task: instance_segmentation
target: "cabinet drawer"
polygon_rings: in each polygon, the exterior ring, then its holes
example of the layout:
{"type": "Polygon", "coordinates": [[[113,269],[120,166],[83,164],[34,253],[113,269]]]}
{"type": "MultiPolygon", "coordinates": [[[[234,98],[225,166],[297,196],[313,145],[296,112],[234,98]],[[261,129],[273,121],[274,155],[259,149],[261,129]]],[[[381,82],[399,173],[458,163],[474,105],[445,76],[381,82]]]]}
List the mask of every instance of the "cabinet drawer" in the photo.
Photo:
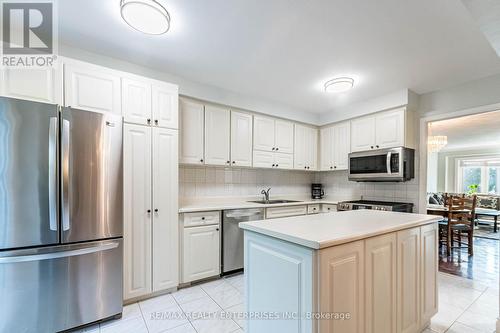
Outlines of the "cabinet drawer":
{"type": "Polygon", "coordinates": [[[316,214],[320,212],[320,205],[318,204],[314,204],[312,205],[308,205],[307,208],[307,214],[316,214]]]}
{"type": "Polygon", "coordinates": [[[306,215],[307,213],[307,207],[308,206],[305,205],[301,206],[293,206],[277,207],[267,208],[266,211],[266,217],[267,219],[274,218],[285,217],[302,215],[306,215]]]}
{"type": "Polygon", "coordinates": [[[208,225],[219,224],[220,220],[220,211],[211,211],[207,212],[202,212],[184,213],[184,226],[187,227],[195,226],[208,225]]]}
{"type": "Polygon", "coordinates": [[[337,210],[337,205],[331,204],[322,204],[321,210],[323,213],[336,212],[337,210]]]}

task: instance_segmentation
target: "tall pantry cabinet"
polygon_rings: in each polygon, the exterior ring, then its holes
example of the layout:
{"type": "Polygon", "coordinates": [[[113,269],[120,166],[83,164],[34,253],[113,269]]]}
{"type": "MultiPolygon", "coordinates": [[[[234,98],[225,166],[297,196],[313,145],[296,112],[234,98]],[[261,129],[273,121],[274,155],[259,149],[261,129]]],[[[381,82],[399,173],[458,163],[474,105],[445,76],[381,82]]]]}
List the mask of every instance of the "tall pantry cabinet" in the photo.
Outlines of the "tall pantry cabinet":
{"type": "Polygon", "coordinates": [[[124,299],[129,300],[177,287],[178,283],[178,206],[178,90],[177,86],[133,78],[125,78],[122,87],[124,92],[122,105],[125,119],[124,128],[124,299]],[[124,93],[128,88],[128,94],[124,93]]]}

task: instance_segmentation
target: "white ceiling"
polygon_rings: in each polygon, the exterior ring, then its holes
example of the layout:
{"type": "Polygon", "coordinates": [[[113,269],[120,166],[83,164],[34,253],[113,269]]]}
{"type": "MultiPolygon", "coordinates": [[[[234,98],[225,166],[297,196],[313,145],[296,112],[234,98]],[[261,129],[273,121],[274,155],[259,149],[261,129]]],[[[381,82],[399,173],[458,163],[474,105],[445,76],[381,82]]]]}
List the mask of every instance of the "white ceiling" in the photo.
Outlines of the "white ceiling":
{"type": "Polygon", "coordinates": [[[277,102],[308,112],[323,113],[351,103],[383,95],[406,87],[420,94],[500,72],[500,60],[460,1],[448,0],[424,0],[412,1],[390,0],[313,0],[159,0],[170,12],[172,19],[171,32],[161,36],[147,36],[132,29],[123,22],[119,13],[119,0],[59,0],[60,43],[117,58],[180,76],[193,81],[215,86],[256,98],[277,102]],[[323,82],[338,75],[350,75],[356,78],[355,89],[342,95],[328,95],[321,91],[323,82]]]}
{"type": "Polygon", "coordinates": [[[448,145],[442,150],[445,151],[473,148],[494,147],[500,148],[500,111],[491,112],[440,121],[431,123],[430,135],[444,135],[448,137],[448,145]]]}

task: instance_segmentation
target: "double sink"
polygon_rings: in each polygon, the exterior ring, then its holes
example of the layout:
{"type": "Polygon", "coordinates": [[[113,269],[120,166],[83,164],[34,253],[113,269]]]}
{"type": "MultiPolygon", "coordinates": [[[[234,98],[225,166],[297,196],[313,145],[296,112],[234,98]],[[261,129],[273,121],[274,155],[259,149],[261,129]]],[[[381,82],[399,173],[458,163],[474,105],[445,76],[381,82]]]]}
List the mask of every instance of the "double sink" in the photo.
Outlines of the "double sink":
{"type": "Polygon", "coordinates": [[[280,204],[289,203],[300,202],[302,201],[292,200],[257,200],[255,201],[247,201],[249,202],[263,204],[280,204]]]}

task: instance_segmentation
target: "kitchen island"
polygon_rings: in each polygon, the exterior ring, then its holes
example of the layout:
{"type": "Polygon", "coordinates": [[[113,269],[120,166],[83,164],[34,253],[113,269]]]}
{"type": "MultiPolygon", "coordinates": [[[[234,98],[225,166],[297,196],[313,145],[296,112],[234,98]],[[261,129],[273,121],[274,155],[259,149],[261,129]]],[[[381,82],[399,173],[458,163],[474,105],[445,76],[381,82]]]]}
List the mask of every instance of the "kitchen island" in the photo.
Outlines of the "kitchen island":
{"type": "Polygon", "coordinates": [[[281,333],[369,333],[422,332],[428,325],[431,317],[437,313],[438,305],[437,277],[438,265],[438,216],[363,210],[317,215],[301,216],[269,220],[240,223],[240,228],[245,230],[245,285],[247,320],[245,332],[256,333],[266,332],[281,333]]]}

